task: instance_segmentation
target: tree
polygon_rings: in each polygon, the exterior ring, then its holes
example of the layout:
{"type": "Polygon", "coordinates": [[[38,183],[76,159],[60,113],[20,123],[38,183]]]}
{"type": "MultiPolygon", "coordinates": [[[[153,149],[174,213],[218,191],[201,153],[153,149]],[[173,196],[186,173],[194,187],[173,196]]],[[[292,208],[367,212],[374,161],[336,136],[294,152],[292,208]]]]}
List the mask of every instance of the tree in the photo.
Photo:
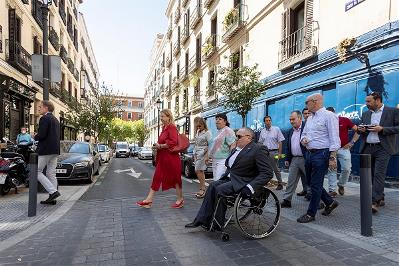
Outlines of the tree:
{"type": "Polygon", "coordinates": [[[146,128],[144,124],[144,120],[142,119],[134,122],[133,123],[133,135],[136,142],[138,142],[139,146],[143,146],[144,143],[147,138],[148,138],[149,134],[149,129],[146,128]]]}
{"type": "Polygon", "coordinates": [[[221,67],[219,70],[219,76],[214,85],[215,90],[225,96],[226,98],[223,104],[225,108],[235,110],[242,118],[242,126],[245,127],[245,120],[248,113],[252,108],[252,105],[256,99],[260,96],[262,92],[263,84],[259,81],[261,74],[257,69],[258,65],[257,64],[251,67],[247,66],[243,66],[235,69],[233,62],[235,62],[239,58],[230,57],[231,63],[229,67],[221,67]]]}

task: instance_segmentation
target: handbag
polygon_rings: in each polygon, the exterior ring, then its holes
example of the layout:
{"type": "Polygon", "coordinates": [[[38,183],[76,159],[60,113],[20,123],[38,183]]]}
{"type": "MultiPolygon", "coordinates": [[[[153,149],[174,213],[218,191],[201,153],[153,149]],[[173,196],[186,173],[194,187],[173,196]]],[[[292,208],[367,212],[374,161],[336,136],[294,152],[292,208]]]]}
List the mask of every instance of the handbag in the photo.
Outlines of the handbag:
{"type": "Polygon", "coordinates": [[[182,133],[178,133],[178,138],[177,145],[169,149],[171,152],[175,152],[177,153],[185,151],[189,146],[190,144],[189,140],[186,135],[182,133]]]}

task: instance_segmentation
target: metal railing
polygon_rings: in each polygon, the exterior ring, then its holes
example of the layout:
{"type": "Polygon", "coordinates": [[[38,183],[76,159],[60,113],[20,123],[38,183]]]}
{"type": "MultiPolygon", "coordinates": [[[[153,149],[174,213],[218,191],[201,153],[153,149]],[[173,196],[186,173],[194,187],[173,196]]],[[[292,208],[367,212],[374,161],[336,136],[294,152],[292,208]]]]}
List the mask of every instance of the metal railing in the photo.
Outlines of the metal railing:
{"type": "Polygon", "coordinates": [[[54,28],[50,26],[49,29],[49,40],[51,44],[52,44],[56,51],[59,51],[60,47],[59,49],[59,38],[57,33],[54,29],[54,28]]]}
{"type": "Polygon", "coordinates": [[[204,0],[204,7],[208,9],[212,4],[214,1],[215,0],[204,0]]]}
{"type": "Polygon", "coordinates": [[[51,84],[49,92],[56,97],[60,98],[61,96],[61,85],[60,83],[52,82],[51,83],[51,84]]]}
{"type": "Polygon", "coordinates": [[[180,52],[180,48],[181,50],[180,45],[180,37],[175,43],[174,45],[173,52],[175,56],[179,54],[180,52]]]}
{"type": "Polygon", "coordinates": [[[179,81],[182,82],[188,77],[188,70],[186,66],[184,65],[180,68],[179,75],[179,81]]]}
{"type": "Polygon", "coordinates": [[[311,26],[307,25],[305,25],[305,26],[301,28],[289,35],[279,43],[280,47],[280,61],[287,59],[296,55],[311,47],[311,35],[307,37],[307,32],[311,26]]]}
{"type": "Polygon", "coordinates": [[[181,16],[180,8],[178,7],[174,14],[174,23],[177,24],[178,24],[179,21],[181,16]]]}
{"type": "Polygon", "coordinates": [[[196,94],[192,96],[191,99],[191,109],[193,109],[199,106],[201,106],[200,97],[200,95],[198,94],[196,94]]]}
{"type": "Polygon", "coordinates": [[[35,20],[39,26],[39,27],[43,29],[43,26],[42,21],[43,17],[41,7],[42,3],[40,1],[36,0],[32,0],[32,15],[35,20]]]}
{"type": "Polygon", "coordinates": [[[67,61],[67,67],[71,73],[72,74],[74,74],[74,64],[71,58],[68,58],[67,61]]]}
{"type": "Polygon", "coordinates": [[[68,57],[68,53],[64,46],[62,45],[61,44],[60,51],[60,56],[64,63],[67,64],[68,57]]]}
{"type": "Polygon", "coordinates": [[[16,42],[10,42],[10,40],[6,40],[6,60],[12,65],[20,70],[25,74],[29,74],[29,76],[32,72],[32,62],[30,53],[24,49],[20,43],[16,42]]]}
{"type": "Polygon", "coordinates": [[[184,45],[187,41],[189,39],[190,35],[189,25],[187,24],[185,24],[183,28],[183,30],[181,40],[182,41],[181,45],[184,45]]]}
{"type": "Polygon", "coordinates": [[[62,6],[60,1],[59,12],[60,16],[65,26],[67,23],[66,16],[65,7],[63,4],[62,6]]]}
{"type": "Polygon", "coordinates": [[[189,73],[191,73],[197,69],[201,64],[201,58],[200,54],[196,54],[192,56],[189,61],[189,73]]]}
{"type": "Polygon", "coordinates": [[[218,44],[217,40],[219,35],[213,34],[209,36],[208,36],[202,46],[202,52],[204,60],[209,59],[218,49],[218,44]]]}
{"type": "Polygon", "coordinates": [[[238,4],[238,5],[228,12],[224,19],[223,23],[225,32],[223,35],[223,41],[226,41],[236,34],[237,32],[244,24],[247,18],[246,17],[246,5],[242,4],[238,4]]]}
{"type": "Polygon", "coordinates": [[[193,11],[190,20],[190,28],[193,29],[198,25],[201,20],[202,16],[202,7],[201,2],[199,2],[196,7],[193,11]]]}

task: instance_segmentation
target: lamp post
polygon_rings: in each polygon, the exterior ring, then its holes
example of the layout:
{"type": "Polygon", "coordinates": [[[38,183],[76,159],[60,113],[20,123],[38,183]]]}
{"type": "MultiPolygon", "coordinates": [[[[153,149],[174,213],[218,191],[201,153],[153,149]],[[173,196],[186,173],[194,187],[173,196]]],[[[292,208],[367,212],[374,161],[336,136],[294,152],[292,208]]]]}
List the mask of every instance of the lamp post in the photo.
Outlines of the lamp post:
{"type": "Polygon", "coordinates": [[[157,135],[159,138],[160,124],[160,110],[162,107],[162,101],[158,98],[157,102],[156,100],[156,105],[158,112],[158,120],[157,118],[158,122],[157,135]]]}
{"type": "Polygon", "coordinates": [[[43,37],[43,100],[49,100],[50,75],[49,66],[48,47],[49,35],[48,37],[49,32],[48,27],[48,21],[49,7],[52,3],[52,0],[40,0],[41,4],[42,15],[43,37]]]}

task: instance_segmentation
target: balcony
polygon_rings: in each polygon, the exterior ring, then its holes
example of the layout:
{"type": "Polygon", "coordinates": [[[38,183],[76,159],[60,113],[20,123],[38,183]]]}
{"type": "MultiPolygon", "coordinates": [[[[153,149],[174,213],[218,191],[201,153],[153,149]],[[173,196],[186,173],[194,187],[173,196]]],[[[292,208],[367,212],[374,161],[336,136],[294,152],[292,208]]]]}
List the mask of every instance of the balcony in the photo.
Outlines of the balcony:
{"type": "Polygon", "coordinates": [[[208,9],[209,9],[212,4],[214,1],[215,0],[204,0],[204,7],[208,9]]]}
{"type": "Polygon", "coordinates": [[[60,16],[65,26],[66,24],[67,26],[66,14],[65,10],[65,6],[61,5],[61,3],[60,1],[59,12],[60,16]]]}
{"type": "Polygon", "coordinates": [[[174,117],[176,118],[180,116],[180,112],[179,107],[177,104],[174,109],[174,117]]]}
{"type": "Polygon", "coordinates": [[[173,51],[174,56],[177,56],[180,52],[180,48],[181,50],[180,45],[180,39],[179,39],[175,42],[174,46],[173,51]]]}
{"type": "Polygon", "coordinates": [[[180,84],[180,83],[177,77],[174,77],[172,81],[172,89],[176,90],[174,89],[179,88],[180,84]]]}
{"type": "Polygon", "coordinates": [[[49,40],[52,45],[55,49],[57,51],[59,51],[60,47],[59,49],[59,38],[57,33],[54,29],[54,28],[50,26],[49,29],[49,40]]]}
{"type": "Polygon", "coordinates": [[[169,69],[171,65],[172,62],[170,54],[168,57],[167,55],[166,62],[166,67],[169,69]]]}
{"type": "Polygon", "coordinates": [[[43,29],[43,26],[42,21],[43,17],[41,7],[42,4],[37,0],[32,0],[32,15],[35,20],[41,29],[43,29]]]}
{"type": "Polygon", "coordinates": [[[213,83],[207,86],[206,91],[207,102],[212,102],[217,100],[217,92],[213,83]]]}
{"type": "Polygon", "coordinates": [[[71,74],[74,74],[74,64],[71,58],[68,58],[67,61],[67,66],[71,74]]]}
{"type": "Polygon", "coordinates": [[[196,54],[194,55],[190,58],[189,63],[188,71],[190,74],[199,68],[201,64],[201,58],[199,54],[196,54]]]}
{"type": "Polygon", "coordinates": [[[81,93],[80,98],[83,99],[87,99],[87,94],[85,89],[81,89],[81,93]]]}
{"type": "Polygon", "coordinates": [[[67,31],[72,41],[73,39],[74,41],[74,34],[72,24],[68,24],[67,27],[67,31]]]}
{"type": "Polygon", "coordinates": [[[171,87],[170,89],[169,85],[166,85],[164,89],[165,95],[166,97],[170,97],[172,93],[171,92],[171,87]]]}
{"type": "Polygon", "coordinates": [[[79,81],[80,76],[79,72],[75,67],[74,70],[73,74],[76,81],[79,81]]]}
{"type": "Polygon", "coordinates": [[[298,30],[294,32],[284,39],[279,43],[280,48],[279,51],[279,60],[278,69],[283,70],[292,66],[300,62],[304,61],[317,55],[317,46],[314,46],[312,42],[312,25],[306,25],[298,30]]]}
{"type": "Polygon", "coordinates": [[[199,3],[196,7],[192,12],[192,14],[190,18],[190,27],[191,29],[195,29],[197,25],[198,25],[202,18],[202,9],[201,2],[199,2],[199,3]]]}
{"type": "Polygon", "coordinates": [[[201,106],[200,95],[198,94],[196,94],[191,97],[191,108],[189,109],[194,110],[196,110],[200,108],[201,106]]]}
{"type": "Polygon", "coordinates": [[[16,42],[11,42],[8,40],[6,40],[6,60],[13,66],[19,70],[23,73],[27,75],[31,75],[32,71],[32,64],[31,57],[30,53],[25,50],[21,45],[20,43],[16,42]]]}
{"type": "Polygon", "coordinates": [[[215,34],[211,34],[213,35],[208,36],[202,46],[202,50],[203,58],[204,61],[209,59],[217,52],[218,48],[218,41],[217,43],[218,36],[215,34]]]}
{"type": "Polygon", "coordinates": [[[182,34],[181,41],[182,42],[181,44],[183,47],[188,40],[189,40],[190,36],[189,26],[190,25],[186,24],[185,23],[182,34]]]}
{"type": "Polygon", "coordinates": [[[187,70],[186,66],[183,65],[180,69],[179,74],[180,72],[179,80],[181,83],[185,81],[188,77],[188,68],[187,70]]]}
{"type": "Polygon", "coordinates": [[[246,6],[242,4],[238,4],[236,7],[229,11],[227,15],[225,17],[223,23],[225,32],[222,37],[223,42],[227,42],[229,40],[245,25],[246,21],[246,6]]]}
{"type": "Polygon", "coordinates": [[[174,14],[174,23],[177,24],[178,24],[179,21],[181,16],[180,8],[177,8],[177,9],[174,14]]]}
{"type": "Polygon", "coordinates": [[[61,44],[60,51],[60,56],[64,63],[67,64],[68,57],[68,53],[64,46],[62,45],[61,44]]]}
{"type": "Polygon", "coordinates": [[[51,83],[50,89],[49,91],[52,95],[56,97],[61,98],[61,85],[60,83],[52,82],[51,83]]]}
{"type": "Polygon", "coordinates": [[[181,0],[181,3],[182,7],[185,7],[189,1],[190,0],[181,0]]]}
{"type": "Polygon", "coordinates": [[[167,39],[169,39],[169,41],[172,35],[172,25],[169,25],[167,30],[166,37],[167,35],[167,39]]]}
{"type": "Polygon", "coordinates": [[[186,98],[183,99],[183,104],[182,108],[181,112],[182,110],[182,114],[184,114],[188,112],[188,102],[186,98]]]}

